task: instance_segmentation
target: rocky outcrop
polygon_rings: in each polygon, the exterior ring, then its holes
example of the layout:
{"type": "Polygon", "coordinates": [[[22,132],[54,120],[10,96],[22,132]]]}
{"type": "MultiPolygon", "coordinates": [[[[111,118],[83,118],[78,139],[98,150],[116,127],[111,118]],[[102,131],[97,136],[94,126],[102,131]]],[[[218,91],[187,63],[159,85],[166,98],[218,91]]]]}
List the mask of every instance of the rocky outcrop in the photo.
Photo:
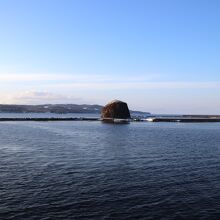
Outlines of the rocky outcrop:
{"type": "Polygon", "coordinates": [[[117,100],[115,100],[109,103],[105,106],[102,108],[101,117],[103,119],[130,119],[130,112],[128,108],[127,103],[117,100]]]}

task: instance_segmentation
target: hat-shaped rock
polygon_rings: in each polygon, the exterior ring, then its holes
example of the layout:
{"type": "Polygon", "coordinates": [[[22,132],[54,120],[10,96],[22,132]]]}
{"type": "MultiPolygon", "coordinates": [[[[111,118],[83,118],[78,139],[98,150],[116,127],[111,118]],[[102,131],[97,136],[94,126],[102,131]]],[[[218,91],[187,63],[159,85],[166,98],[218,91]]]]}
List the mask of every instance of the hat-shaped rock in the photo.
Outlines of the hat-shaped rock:
{"type": "Polygon", "coordinates": [[[113,100],[103,107],[101,114],[101,118],[104,119],[130,119],[130,112],[128,108],[127,103],[117,100],[113,100]]]}

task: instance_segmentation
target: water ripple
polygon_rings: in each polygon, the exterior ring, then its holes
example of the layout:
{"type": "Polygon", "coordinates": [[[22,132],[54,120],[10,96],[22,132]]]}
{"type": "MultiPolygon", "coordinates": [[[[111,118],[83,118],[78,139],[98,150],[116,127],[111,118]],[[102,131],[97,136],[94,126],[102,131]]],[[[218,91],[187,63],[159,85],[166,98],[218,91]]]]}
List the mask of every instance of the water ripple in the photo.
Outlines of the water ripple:
{"type": "Polygon", "coordinates": [[[220,213],[220,123],[209,124],[133,123],[123,126],[110,125],[97,122],[53,122],[49,123],[31,122],[11,122],[9,123],[0,123],[0,219],[90,219],[219,219],[220,213]]]}

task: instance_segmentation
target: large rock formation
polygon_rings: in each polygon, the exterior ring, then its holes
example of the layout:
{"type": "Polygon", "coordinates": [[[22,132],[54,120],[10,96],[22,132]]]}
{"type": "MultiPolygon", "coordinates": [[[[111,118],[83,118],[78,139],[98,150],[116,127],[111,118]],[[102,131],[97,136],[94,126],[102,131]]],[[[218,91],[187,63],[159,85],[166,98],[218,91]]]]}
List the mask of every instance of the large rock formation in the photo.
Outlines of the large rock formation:
{"type": "Polygon", "coordinates": [[[126,103],[118,100],[115,100],[109,103],[105,106],[103,108],[101,114],[101,118],[104,119],[130,119],[130,113],[128,107],[126,103]]]}

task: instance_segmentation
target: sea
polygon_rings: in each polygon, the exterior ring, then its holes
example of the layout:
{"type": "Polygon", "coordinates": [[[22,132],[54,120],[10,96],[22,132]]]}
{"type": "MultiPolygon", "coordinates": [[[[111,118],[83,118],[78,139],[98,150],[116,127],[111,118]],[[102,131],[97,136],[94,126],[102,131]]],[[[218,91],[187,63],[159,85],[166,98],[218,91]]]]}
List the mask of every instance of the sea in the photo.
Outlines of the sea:
{"type": "MultiPolygon", "coordinates": [[[[106,124],[99,121],[71,121],[39,122],[23,121],[21,122],[0,122],[0,220],[6,220],[11,219],[15,220],[98,219],[161,219],[165,220],[174,219],[220,219],[220,123],[174,123],[132,122],[128,124],[106,124]]],[[[18,117],[17,113],[13,116],[18,117]]]]}

